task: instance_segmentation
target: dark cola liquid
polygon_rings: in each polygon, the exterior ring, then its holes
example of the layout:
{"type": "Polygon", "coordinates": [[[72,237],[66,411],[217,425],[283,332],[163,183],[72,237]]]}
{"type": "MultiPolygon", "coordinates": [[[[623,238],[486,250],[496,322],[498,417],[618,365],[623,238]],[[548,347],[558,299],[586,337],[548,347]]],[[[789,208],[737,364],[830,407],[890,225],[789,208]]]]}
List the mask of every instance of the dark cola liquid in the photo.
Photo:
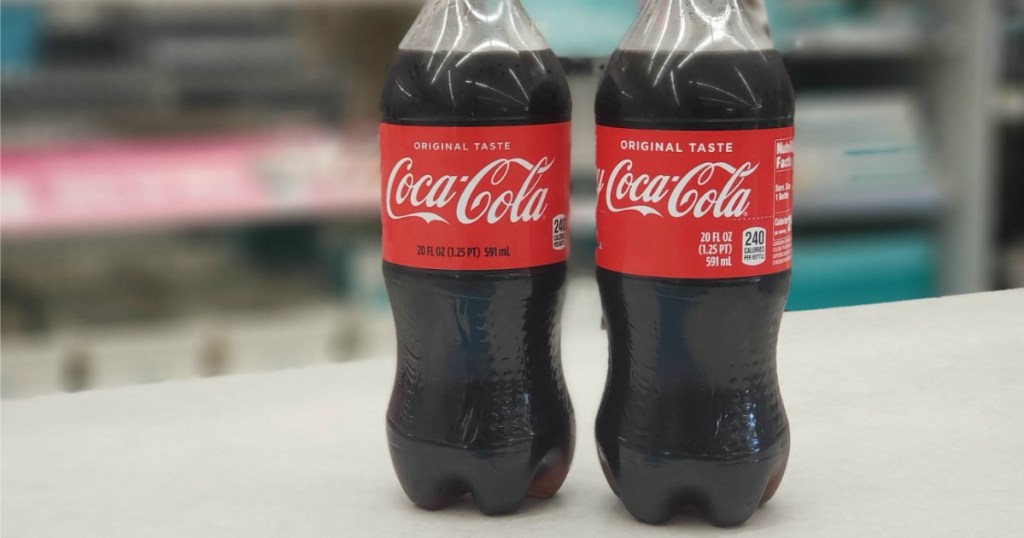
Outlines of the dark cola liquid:
{"type": "MultiPolygon", "coordinates": [[[[486,514],[507,513],[518,508],[526,496],[547,497],[558,491],[568,471],[574,448],[574,415],[562,375],[560,352],[560,320],[566,276],[566,264],[514,270],[458,272],[414,269],[385,262],[383,268],[398,336],[398,369],[386,419],[393,463],[405,492],[416,505],[429,509],[444,508],[470,492],[478,508],[486,514]]],[[[464,53],[399,51],[388,71],[382,102],[384,122],[407,125],[454,126],[530,125],[570,121],[570,94],[560,67],[551,51],[512,53],[464,53]]]]}
{"type": "MultiPolygon", "coordinates": [[[[790,286],[790,272],[739,280],[674,280],[623,275],[598,268],[598,279],[609,340],[610,371],[595,430],[607,479],[630,512],[642,522],[667,522],[682,506],[695,505],[713,524],[727,526],[744,522],[760,504],[772,496],[785,471],[789,450],[789,429],[775,370],[777,337],[790,286]]],[[[596,100],[597,124],[624,128],[670,130],[729,130],[775,128],[793,125],[793,91],[778,52],[706,53],[696,55],[618,51],[610,61],[596,100]],[[667,69],[656,86],[652,81],[661,68],[667,69]]]]}

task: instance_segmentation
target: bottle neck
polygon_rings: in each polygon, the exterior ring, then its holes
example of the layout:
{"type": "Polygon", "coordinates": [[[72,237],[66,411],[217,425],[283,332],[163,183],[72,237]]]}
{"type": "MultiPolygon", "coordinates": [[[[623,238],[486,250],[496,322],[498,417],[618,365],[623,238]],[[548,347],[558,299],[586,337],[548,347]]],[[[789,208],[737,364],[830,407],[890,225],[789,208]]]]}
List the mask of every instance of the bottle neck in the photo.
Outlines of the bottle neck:
{"type": "Polygon", "coordinates": [[[523,9],[518,0],[431,0],[424,6],[424,11],[440,11],[449,10],[461,18],[475,19],[481,22],[493,22],[501,20],[513,11],[523,9]]]}
{"type": "Polygon", "coordinates": [[[549,48],[518,0],[431,0],[424,7],[399,48],[435,51],[458,50],[467,51],[498,50],[541,50],[549,48]]]}
{"type": "Polygon", "coordinates": [[[481,18],[487,18],[500,17],[503,11],[513,8],[521,9],[518,0],[436,0],[436,3],[447,5],[456,5],[470,11],[473,16],[481,18]]]}
{"type": "Polygon", "coordinates": [[[620,45],[619,49],[636,50],[720,51],[727,50],[761,50],[773,48],[759,0],[649,0],[620,45]]]}

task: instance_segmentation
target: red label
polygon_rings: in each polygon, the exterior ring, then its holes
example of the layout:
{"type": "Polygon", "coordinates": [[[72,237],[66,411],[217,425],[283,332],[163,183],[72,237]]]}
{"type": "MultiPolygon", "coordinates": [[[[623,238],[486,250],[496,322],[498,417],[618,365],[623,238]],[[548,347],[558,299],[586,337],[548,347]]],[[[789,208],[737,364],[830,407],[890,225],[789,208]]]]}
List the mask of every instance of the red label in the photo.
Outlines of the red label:
{"type": "Polygon", "coordinates": [[[383,257],[387,262],[417,268],[452,270],[492,270],[537,267],[566,261],[569,248],[568,222],[570,167],[570,123],[527,126],[475,127],[429,127],[380,124],[383,241],[383,257]]]}
{"type": "Polygon", "coordinates": [[[793,128],[729,131],[663,131],[628,129],[597,126],[597,229],[599,246],[595,258],[601,268],[632,275],[687,279],[722,279],[761,276],[791,269],[792,243],[792,212],[793,128]]]}

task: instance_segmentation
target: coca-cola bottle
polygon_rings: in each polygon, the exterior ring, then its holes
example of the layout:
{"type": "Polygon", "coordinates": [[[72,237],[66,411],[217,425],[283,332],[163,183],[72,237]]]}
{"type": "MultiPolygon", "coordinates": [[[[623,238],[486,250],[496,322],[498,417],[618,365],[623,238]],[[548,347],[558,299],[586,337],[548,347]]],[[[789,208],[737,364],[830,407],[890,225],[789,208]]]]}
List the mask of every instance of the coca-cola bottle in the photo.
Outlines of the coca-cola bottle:
{"type": "Polygon", "coordinates": [[[756,23],[747,0],[649,0],[609,63],[597,94],[598,242],[598,279],[609,343],[610,368],[596,429],[600,457],[609,483],[632,515],[649,524],[667,521],[682,506],[696,506],[713,525],[728,526],[742,523],[775,493],[788,462],[789,428],[776,377],[776,344],[790,282],[794,95],[790,80],[761,20],[756,23]]]}
{"type": "Polygon", "coordinates": [[[393,462],[403,489],[416,506],[439,510],[469,493],[485,515],[516,511],[526,496],[549,497],[559,489],[566,476],[574,450],[574,418],[560,363],[560,323],[568,248],[568,213],[571,99],[562,68],[517,0],[431,0],[426,4],[390,64],[381,101],[383,120],[380,129],[382,176],[383,268],[397,332],[398,368],[386,421],[393,462]]]}

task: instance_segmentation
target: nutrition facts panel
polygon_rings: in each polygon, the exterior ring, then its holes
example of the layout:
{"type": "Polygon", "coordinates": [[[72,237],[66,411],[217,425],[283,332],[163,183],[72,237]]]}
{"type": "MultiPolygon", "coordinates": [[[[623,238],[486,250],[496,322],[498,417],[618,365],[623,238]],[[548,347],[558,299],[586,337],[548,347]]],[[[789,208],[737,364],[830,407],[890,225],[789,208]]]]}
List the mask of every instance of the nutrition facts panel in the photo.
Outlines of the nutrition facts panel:
{"type": "MultiPolygon", "coordinates": [[[[771,238],[773,255],[772,266],[783,268],[788,268],[792,260],[792,229],[793,207],[793,168],[794,164],[793,137],[777,139],[775,143],[774,188],[774,230],[771,238]]],[[[762,242],[767,239],[763,237],[764,229],[758,231],[762,234],[762,242]]]]}

